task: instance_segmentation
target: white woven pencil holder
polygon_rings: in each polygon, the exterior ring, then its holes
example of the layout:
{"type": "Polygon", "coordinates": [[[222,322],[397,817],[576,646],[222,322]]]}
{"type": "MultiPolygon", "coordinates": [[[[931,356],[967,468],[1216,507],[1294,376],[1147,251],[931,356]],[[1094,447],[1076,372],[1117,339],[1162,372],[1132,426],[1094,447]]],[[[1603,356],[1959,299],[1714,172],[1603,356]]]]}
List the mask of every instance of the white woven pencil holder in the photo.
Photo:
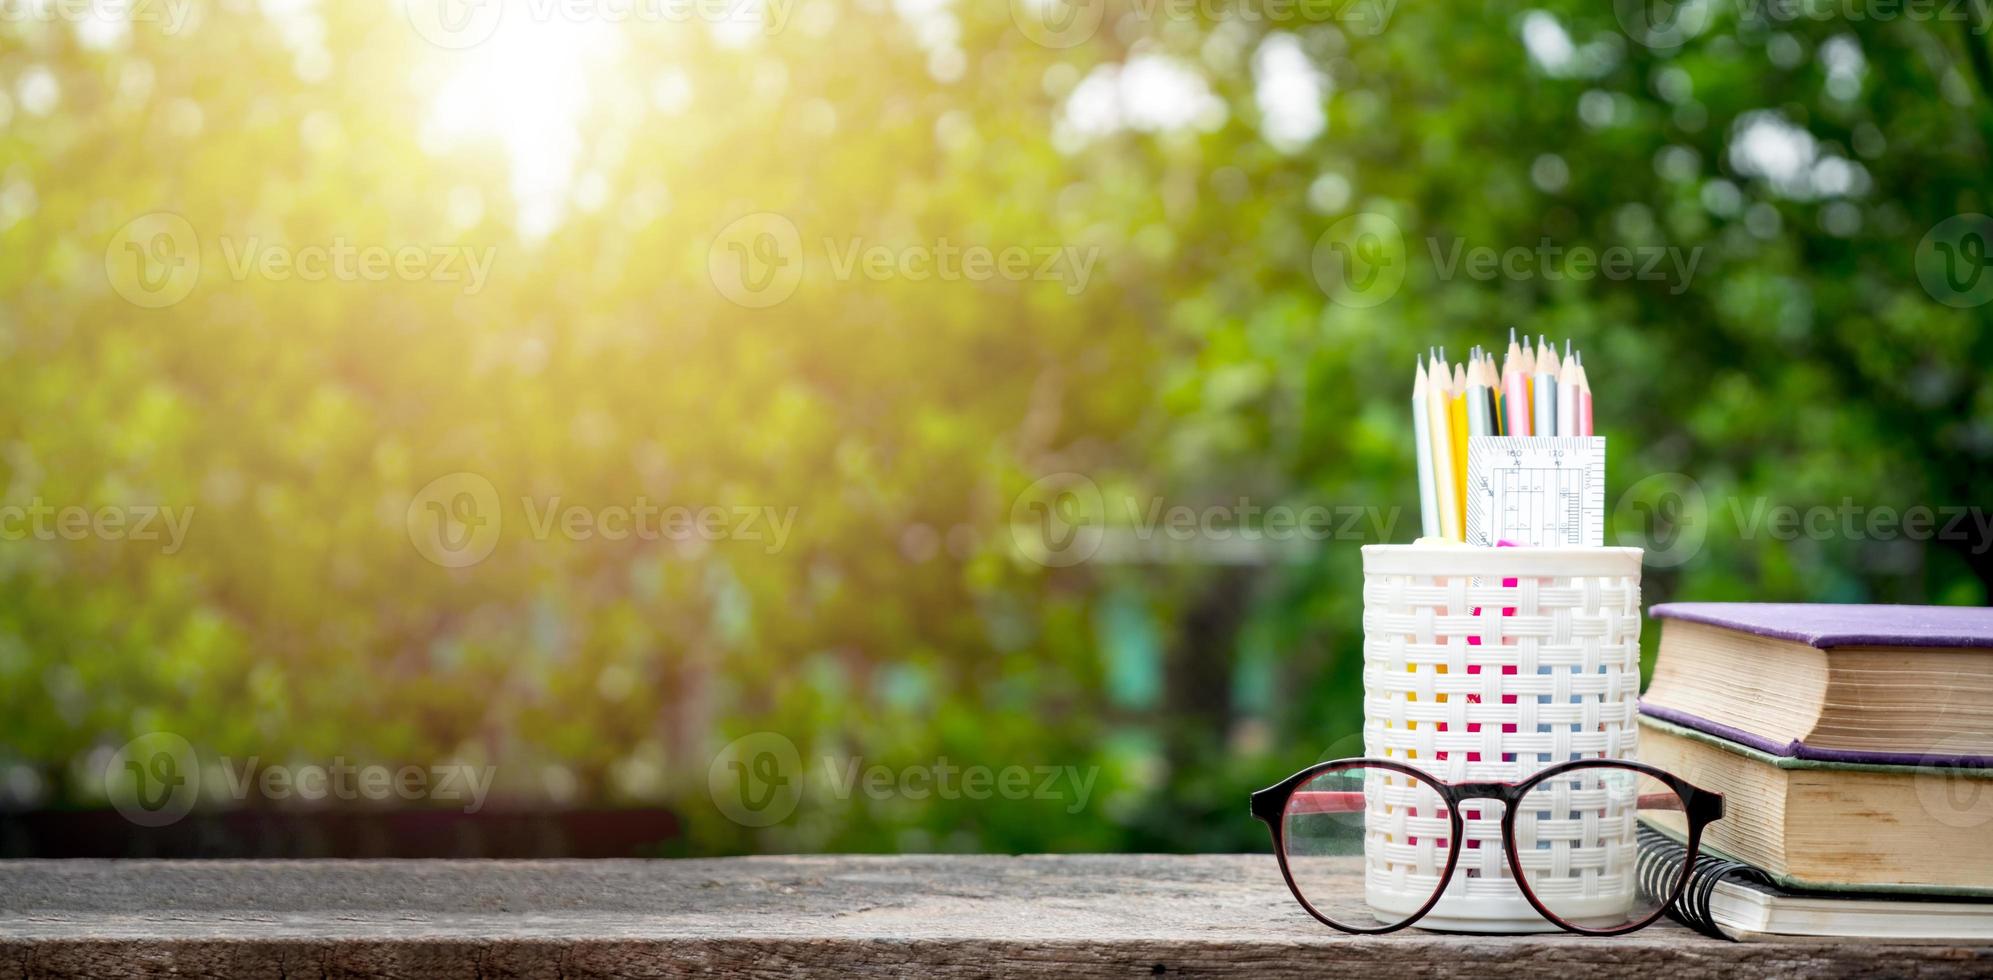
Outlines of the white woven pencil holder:
{"type": "MultiPolygon", "coordinates": [[[[1639,665],[1641,549],[1635,548],[1486,548],[1374,545],[1363,547],[1365,755],[1405,762],[1443,781],[1517,782],[1552,764],[1575,759],[1634,759],[1639,665]]],[[[1455,871],[1440,900],[1419,924],[1426,928],[1481,932],[1557,931],[1524,900],[1512,877],[1500,837],[1501,804],[1486,801],[1461,806],[1468,825],[1455,871]]],[[[1365,835],[1366,897],[1386,918],[1412,913],[1431,896],[1446,862],[1443,850],[1388,847],[1389,822],[1373,818],[1365,835]]],[[[1626,885],[1598,898],[1596,913],[1609,916],[1620,901],[1631,904],[1637,849],[1626,826],[1571,844],[1568,880],[1531,880],[1539,896],[1561,892],[1596,894],[1598,877],[1580,883],[1578,868],[1626,885]]]]}

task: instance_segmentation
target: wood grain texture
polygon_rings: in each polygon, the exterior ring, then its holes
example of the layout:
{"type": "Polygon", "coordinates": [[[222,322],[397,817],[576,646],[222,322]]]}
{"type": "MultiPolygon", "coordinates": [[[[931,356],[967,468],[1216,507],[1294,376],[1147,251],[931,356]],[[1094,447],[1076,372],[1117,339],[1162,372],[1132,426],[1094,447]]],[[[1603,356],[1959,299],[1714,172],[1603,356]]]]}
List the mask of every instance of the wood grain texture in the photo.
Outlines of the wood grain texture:
{"type": "Polygon", "coordinates": [[[1665,924],[1621,938],[1450,936],[1415,931],[1375,938],[1343,936],[1313,921],[1291,899],[1266,855],[1134,856],[773,857],[668,861],[461,862],[457,861],[279,862],[26,861],[0,864],[0,980],[61,977],[624,978],[717,974],[754,977],[816,972],[878,976],[1056,975],[1060,976],[1473,977],[1520,975],[1647,977],[1880,975],[1945,977],[1993,974],[1993,948],[1851,944],[1727,944],[1665,924]]]}

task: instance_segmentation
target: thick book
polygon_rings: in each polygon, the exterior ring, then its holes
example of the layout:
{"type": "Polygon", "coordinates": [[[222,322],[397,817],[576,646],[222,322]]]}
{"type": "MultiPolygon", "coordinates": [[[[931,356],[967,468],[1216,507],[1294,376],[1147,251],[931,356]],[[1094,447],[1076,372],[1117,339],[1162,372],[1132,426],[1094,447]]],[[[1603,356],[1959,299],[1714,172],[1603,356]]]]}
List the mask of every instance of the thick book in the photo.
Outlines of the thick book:
{"type": "Polygon", "coordinates": [[[1835,762],[1982,767],[1993,765],[1993,609],[1973,607],[1751,603],[1672,603],[1654,606],[1650,614],[1663,622],[1654,675],[1640,702],[1645,713],[1779,756],[1835,762]]]}
{"type": "MultiPolygon", "coordinates": [[[[1702,852],[1698,856],[1678,899],[1667,911],[1670,918],[1709,936],[1741,941],[1808,939],[1861,939],[1919,943],[1985,943],[1993,939],[1993,900],[1829,892],[1807,892],[1778,887],[1766,873],[1749,865],[1702,852]]],[[[1659,830],[1643,825],[1638,829],[1640,888],[1657,902],[1681,878],[1687,847],[1659,830]]]]}
{"type": "Polygon", "coordinates": [[[1726,797],[1724,816],[1707,827],[1702,845],[1712,853],[1762,869],[1776,885],[1796,890],[1843,890],[1993,896],[1993,769],[1844,763],[1778,756],[1644,714],[1639,717],[1638,758],[1726,797]]]}

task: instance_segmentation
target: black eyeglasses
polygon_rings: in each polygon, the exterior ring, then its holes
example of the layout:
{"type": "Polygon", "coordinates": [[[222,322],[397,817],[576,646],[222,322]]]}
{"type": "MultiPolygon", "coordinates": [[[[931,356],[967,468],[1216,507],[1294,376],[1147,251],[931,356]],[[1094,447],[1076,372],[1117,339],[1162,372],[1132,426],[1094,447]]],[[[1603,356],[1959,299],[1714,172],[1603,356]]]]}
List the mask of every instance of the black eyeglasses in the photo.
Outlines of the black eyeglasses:
{"type": "Polygon", "coordinates": [[[1283,875],[1295,898],[1317,919],[1346,933],[1386,933],[1412,925],[1444,902],[1465,917],[1512,899],[1517,887],[1534,911],[1567,931],[1591,935],[1616,935],[1652,924],[1679,896],[1694,865],[1703,828],[1723,815],[1723,797],[1651,766],[1625,761],[1581,760],[1553,765],[1521,782],[1443,782],[1412,766],[1392,760],[1347,759],[1314,765],[1251,795],[1251,813],[1269,826],[1283,875]],[[1637,828],[1644,823],[1684,843],[1688,851],[1673,880],[1641,882],[1637,828]],[[1489,800],[1503,805],[1497,819],[1489,800]]]}

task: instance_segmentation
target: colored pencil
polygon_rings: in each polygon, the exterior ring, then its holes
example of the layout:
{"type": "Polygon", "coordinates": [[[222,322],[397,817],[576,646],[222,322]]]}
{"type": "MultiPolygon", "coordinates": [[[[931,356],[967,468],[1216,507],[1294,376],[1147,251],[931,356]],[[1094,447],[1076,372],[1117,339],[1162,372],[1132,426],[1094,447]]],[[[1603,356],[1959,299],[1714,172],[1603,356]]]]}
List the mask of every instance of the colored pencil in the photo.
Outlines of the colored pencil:
{"type": "Polygon", "coordinates": [[[1576,357],[1577,365],[1577,381],[1579,388],[1579,436],[1594,436],[1592,393],[1582,361],[1582,355],[1580,351],[1576,357]]]}
{"type": "Polygon", "coordinates": [[[1480,383],[1483,393],[1483,397],[1488,413],[1488,426],[1486,435],[1505,435],[1501,419],[1500,395],[1501,387],[1492,352],[1483,351],[1480,363],[1480,383]]]}
{"type": "Polygon", "coordinates": [[[1494,434],[1488,399],[1488,391],[1482,371],[1483,366],[1477,351],[1466,375],[1467,391],[1466,407],[1469,426],[1469,436],[1484,436],[1494,434]]]}
{"type": "Polygon", "coordinates": [[[1467,474],[1466,455],[1469,435],[1467,411],[1467,389],[1464,370],[1456,363],[1453,367],[1453,382],[1450,388],[1450,419],[1453,455],[1454,491],[1454,500],[1462,534],[1460,540],[1464,540],[1465,491],[1467,474]]]}
{"type": "Polygon", "coordinates": [[[1464,540],[1460,516],[1454,508],[1451,490],[1454,484],[1450,405],[1445,391],[1447,376],[1442,363],[1434,362],[1431,366],[1428,387],[1428,419],[1431,432],[1431,442],[1421,449],[1431,456],[1435,481],[1442,536],[1454,540],[1464,540]]]}
{"type": "Polygon", "coordinates": [[[1548,436],[1558,434],[1555,422],[1557,400],[1556,379],[1560,368],[1555,350],[1540,338],[1532,384],[1534,413],[1532,420],[1532,431],[1538,435],[1548,436]]]}
{"type": "Polygon", "coordinates": [[[1579,436],[1579,386],[1576,361],[1568,358],[1569,349],[1567,340],[1567,358],[1563,363],[1558,380],[1557,428],[1556,436],[1579,436]]]}
{"type": "Polygon", "coordinates": [[[1428,378],[1423,360],[1419,360],[1415,373],[1415,382],[1412,397],[1415,441],[1415,451],[1420,499],[1422,537],[1440,537],[1440,511],[1433,469],[1433,457],[1430,449],[1432,437],[1430,415],[1428,378]]]}
{"type": "Polygon", "coordinates": [[[1523,367],[1523,358],[1513,341],[1503,366],[1502,381],[1504,392],[1504,406],[1505,434],[1512,436],[1527,436],[1531,434],[1530,417],[1532,409],[1529,396],[1527,374],[1523,367]]]}
{"type": "Polygon", "coordinates": [[[1518,366],[1520,372],[1523,376],[1523,390],[1525,398],[1522,409],[1527,425],[1524,434],[1536,434],[1534,427],[1534,410],[1536,354],[1525,338],[1518,366]]]}

